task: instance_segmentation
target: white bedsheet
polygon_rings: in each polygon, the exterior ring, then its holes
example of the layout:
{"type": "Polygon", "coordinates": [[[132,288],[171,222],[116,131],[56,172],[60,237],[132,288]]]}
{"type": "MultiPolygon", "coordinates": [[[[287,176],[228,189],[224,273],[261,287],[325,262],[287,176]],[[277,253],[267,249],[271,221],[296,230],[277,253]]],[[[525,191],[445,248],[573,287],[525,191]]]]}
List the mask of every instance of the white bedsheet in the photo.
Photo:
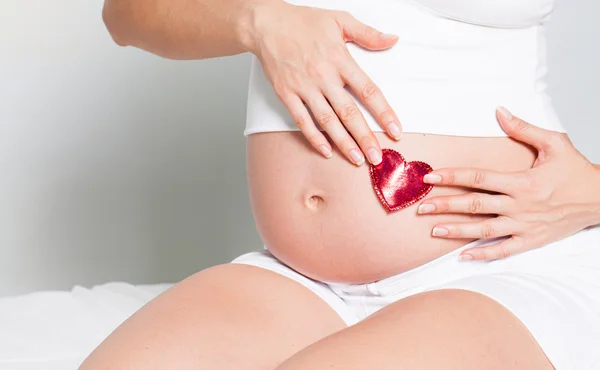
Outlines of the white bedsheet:
{"type": "Polygon", "coordinates": [[[136,286],[124,283],[110,283],[89,289],[77,286],[69,292],[39,292],[13,298],[0,298],[0,370],[67,370],[76,369],[90,352],[120,324],[143,305],[168,288],[170,284],[136,286]]]}

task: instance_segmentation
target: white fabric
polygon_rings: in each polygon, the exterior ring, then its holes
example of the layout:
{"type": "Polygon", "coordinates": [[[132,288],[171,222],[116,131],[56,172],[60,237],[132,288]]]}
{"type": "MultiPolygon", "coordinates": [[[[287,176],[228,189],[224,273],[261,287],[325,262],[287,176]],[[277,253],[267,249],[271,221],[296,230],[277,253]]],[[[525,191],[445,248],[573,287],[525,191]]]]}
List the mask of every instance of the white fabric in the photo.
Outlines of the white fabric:
{"type": "Polygon", "coordinates": [[[0,298],[0,370],[75,370],[93,349],[127,318],[150,300],[168,288],[170,285],[135,286],[124,283],[110,283],[89,289],[78,286],[68,292],[39,292],[13,298],[0,298]]]}
{"type": "Polygon", "coordinates": [[[473,291],[486,295],[504,306],[523,322],[537,341],[557,370],[600,370],[600,261],[600,227],[596,227],[538,249],[501,260],[488,262],[459,260],[459,253],[468,247],[488,245],[499,240],[481,240],[474,242],[415,269],[380,281],[360,285],[338,284],[315,281],[300,274],[280,262],[267,251],[253,252],[240,257],[232,262],[261,267],[278,273],[302,284],[319,296],[349,325],[353,325],[382,308],[398,300],[423,292],[442,289],[459,289],[473,291]]]}
{"type": "Polygon", "coordinates": [[[550,15],[554,7],[555,0],[415,0],[416,2],[429,8],[438,14],[454,19],[471,23],[499,27],[524,27],[543,23],[550,15]]]}
{"type": "MultiPolygon", "coordinates": [[[[544,26],[539,24],[521,28],[503,28],[487,27],[460,22],[437,15],[424,5],[407,0],[293,0],[294,4],[348,11],[361,21],[385,32],[398,34],[400,38],[396,46],[384,52],[369,52],[349,42],[348,49],[359,65],[381,89],[398,116],[405,132],[412,132],[464,136],[506,136],[496,120],[495,111],[499,105],[503,105],[520,117],[538,126],[557,131],[565,132],[559,121],[547,95],[545,77],[547,73],[544,26]]],[[[251,68],[245,135],[261,132],[298,130],[286,107],[279,101],[258,60],[254,56],[251,68]]],[[[369,112],[358,103],[371,129],[377,132],[384,131],[369,112]]]]}

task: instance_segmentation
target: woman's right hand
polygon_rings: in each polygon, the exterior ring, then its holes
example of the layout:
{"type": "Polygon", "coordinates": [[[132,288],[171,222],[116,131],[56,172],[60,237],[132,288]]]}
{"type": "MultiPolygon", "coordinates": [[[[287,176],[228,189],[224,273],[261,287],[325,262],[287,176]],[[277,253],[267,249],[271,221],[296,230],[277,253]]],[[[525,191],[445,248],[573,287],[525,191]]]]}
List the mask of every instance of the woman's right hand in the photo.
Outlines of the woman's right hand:
{"type": "Polygon", "coordinates": [[[364,153],[371,164],[380,164],[382,156],[379,143],[356,104],[352,96],[344,87],[348,85],[392,138],[399,139],[401,135],[401,128],[398,118],[378,88],[352,58],[346,46],[346,42],[353,42],[369,50],[383,50],[393,47],[398,40],[397,36],[384,34],[360,22],[345,12],[290,5],[281,1],[254,4],[246,29],[247,49],[257,56],[278,97],[286,106],[298,127],[314,148],[327,158],[331,157],[332,150],[328,141],[315,124],[307,108],[308,107],[318,123],[344,155],[357,166],[364,163],[364,153]]]}

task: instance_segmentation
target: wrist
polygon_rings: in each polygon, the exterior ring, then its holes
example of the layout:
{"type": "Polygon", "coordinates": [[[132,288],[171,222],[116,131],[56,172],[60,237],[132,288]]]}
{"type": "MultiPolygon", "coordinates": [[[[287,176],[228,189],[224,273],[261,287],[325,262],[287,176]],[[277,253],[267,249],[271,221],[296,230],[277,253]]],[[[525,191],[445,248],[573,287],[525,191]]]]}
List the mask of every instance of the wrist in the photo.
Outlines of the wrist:
{"type": "Polygon", "coordinates": [[[593,225],[600,225],[600,164],[595,164],[594,167],[596,174],[595,179],[597,180],[595,183],[595,187],[593,188],[597,189],[593,192],[594,196],[593,203],[593,208],[594,220],[593,225]]]}
{"type": "Polygon", "coordinates": [[[265,26],[269,23],[268,14],[273,14],[273,6],[288,5],[281,0],[256,0],[254,1],[245,1],[238,14],[236,21],[236,33],[237,39],[243,51],[257,54],[260,42],[265,26]]]}

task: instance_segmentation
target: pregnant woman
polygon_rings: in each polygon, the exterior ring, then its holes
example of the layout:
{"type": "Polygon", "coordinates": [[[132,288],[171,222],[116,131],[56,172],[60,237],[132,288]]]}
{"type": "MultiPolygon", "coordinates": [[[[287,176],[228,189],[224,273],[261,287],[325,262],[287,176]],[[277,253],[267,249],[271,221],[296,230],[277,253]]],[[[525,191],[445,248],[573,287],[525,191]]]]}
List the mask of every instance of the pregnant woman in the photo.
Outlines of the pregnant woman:
{"type": "Polygon", "coordinates": [[[572,147],[545,93],[546,70],[544,24],[553,8],[553,0],[295,0],[287,3],[280,0],[106,0],[103,19],[115,41],[173,59],[199,59],[249,52],[253,54],[246,127],[248,180],[254,216],[266,249],[244,255],[231,263],[202,271],[171,288],[126,321],[90,355],[81,369],[261,369],[265,370],[328,369],[598,369],[600,363],[600,227],[600,170],[572,147]]]}

